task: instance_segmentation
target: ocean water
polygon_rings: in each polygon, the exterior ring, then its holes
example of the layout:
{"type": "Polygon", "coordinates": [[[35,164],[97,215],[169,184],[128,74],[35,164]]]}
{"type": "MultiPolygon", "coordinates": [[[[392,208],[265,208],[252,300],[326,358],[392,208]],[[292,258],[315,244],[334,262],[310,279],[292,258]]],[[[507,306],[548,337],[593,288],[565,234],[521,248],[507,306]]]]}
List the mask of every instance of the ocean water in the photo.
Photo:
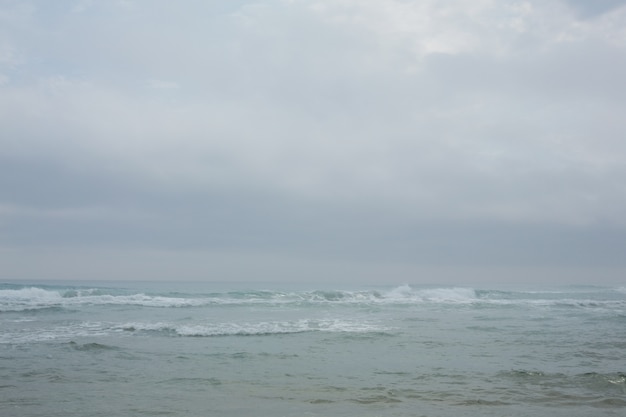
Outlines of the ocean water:
{"type": "Polygon", "coordinates": [[[0,283],[0,417],[64,416],[540,416],[626,416],[626,288],[584,287],[540,288],[434,287],[404,285],[395,287],[337,287],[179,283],[92,283],[53,285],[0,283]]]}

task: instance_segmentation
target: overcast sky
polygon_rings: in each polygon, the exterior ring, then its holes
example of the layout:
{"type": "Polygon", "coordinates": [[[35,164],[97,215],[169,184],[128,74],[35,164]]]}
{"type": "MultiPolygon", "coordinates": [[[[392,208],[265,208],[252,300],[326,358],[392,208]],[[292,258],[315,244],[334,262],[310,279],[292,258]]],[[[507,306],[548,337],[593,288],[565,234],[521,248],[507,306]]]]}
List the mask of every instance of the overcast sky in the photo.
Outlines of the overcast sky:
{"type": "Polygon", "coordinates": [[[0,0],[0,279],[149,279],[237,281],[302,280],[397,283],[544,282],[626,283],[626,0],[180,0],[56,1],[0,0]]]}

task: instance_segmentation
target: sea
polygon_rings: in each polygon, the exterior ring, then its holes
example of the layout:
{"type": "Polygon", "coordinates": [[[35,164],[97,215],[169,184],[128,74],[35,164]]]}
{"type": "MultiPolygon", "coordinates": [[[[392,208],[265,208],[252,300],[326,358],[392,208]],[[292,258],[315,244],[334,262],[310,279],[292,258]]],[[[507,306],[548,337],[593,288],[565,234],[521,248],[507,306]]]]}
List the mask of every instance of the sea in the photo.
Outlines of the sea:
{"type": "Polygon", "coordinates": [[[261,284],[132,282],[8,282],[0,284],[0,417],[104,416],[455,416],[626,416],[626,287],[580,286],[549,287],[477,286],[261,284]]]}

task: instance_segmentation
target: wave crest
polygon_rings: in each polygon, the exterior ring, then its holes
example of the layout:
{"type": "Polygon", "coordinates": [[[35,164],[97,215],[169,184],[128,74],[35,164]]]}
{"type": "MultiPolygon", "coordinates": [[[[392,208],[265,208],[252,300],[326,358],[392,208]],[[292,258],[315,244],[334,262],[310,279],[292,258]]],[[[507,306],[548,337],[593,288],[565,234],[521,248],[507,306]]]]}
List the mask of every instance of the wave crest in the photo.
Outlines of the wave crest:
{"type": "Polygon", "coordinates": [[[626,310],[626,301],[623,294],[614,290],[609,293],[532,292],[485,290],[477,290],[467,287],[439,287],[427,288],[402,285],[395,288],[357,291],[337,290],[325,290],[303,291],[252,290],[197,294],[167,293],[157,294],[133,293],[129,290],[98,288],[55,288],[25,287],[17,289],[0,289],[0,312],[23,311],[105,305],[127,305],[157,308],[181,308],[226,305],[283,305],[310,306],[330,304],[345,305],[384,305],[447,304],[531,305],[537,307],[580,308],[598,310],[608,309],[612,311],[621,313],[626,310]]]}
{"type": "Polygon", "coordinates": [[[360,321],[334,320],[307,320],[269,322],[245,323],[225,323],[182,325],[167,323],[127,323],[118,327],[116,330],[134,332],[157,332],[169,336],[194,337],[239,336],[259,336],[302,333],[311,332],[352,333],[363,333],[382,332],[386,330],[377,325],[360,321]]]}
{"type": "Polygon", "coordinates": [[[459,288],[461,287],[448,288],[414,289],[407,285],[402,285],[388,292],[384,297],[385,299],[396,300],[404,300],[418,302],[471,302],[477,299],[477,295],[475,290],[471,288],[459,288]]]}
{"type": "Polygon", "coordinates": [[[151,307],[184,307],[201,305],[205,303],[202,299],[157,296],[147,295],[142,293],[125,295],[108,294],[102,289],[87,289],[51,290],[34,287],[0,290],[0,310],[5,312],[35,310],[59,307],[69,307],[81,305],[133,305],[151,307]]]}

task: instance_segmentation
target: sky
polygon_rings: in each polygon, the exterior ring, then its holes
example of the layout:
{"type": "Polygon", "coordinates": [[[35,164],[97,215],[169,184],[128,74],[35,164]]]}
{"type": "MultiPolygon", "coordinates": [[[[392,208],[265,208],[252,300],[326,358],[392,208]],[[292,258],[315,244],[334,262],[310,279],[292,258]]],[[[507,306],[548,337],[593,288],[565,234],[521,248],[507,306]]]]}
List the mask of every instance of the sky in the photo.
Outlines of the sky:
{"type": "Polygon", "coordinates": [[[165,280],[408,283],[534,282],[624,285],[626,277],[626,0],[178,0],[59,0],[0,0],[0,280],[165,280]]]}

